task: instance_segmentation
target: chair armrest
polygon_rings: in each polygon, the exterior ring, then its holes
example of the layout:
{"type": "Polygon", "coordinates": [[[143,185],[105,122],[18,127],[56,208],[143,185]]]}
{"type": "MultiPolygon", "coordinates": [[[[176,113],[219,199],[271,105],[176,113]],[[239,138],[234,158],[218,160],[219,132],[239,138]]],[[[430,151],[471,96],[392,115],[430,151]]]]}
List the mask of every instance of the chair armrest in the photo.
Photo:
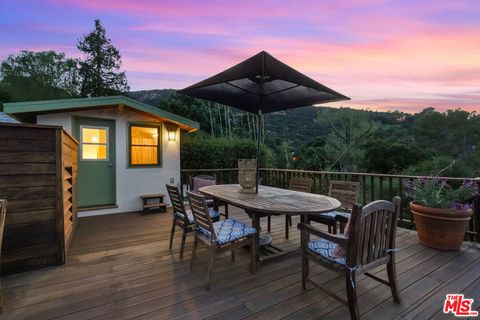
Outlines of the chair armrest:
{"type": "Polygon", "coordinates": [[[341,245],[346,245],[348,238],[343,235],[335,235],[328,233],[327,233],[308,224],[302,223],[297,224],[297,228],[303,232],[307,232],[308,233],[319,237],[341,245]]]}

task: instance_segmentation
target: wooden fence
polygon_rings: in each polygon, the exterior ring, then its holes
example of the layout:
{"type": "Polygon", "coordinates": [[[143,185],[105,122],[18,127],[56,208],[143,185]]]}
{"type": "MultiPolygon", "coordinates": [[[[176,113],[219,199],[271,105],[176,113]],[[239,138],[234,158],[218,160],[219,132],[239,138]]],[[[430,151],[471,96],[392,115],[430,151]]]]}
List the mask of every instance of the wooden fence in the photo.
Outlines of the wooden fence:
{"type": "MultiPolygon", "coordinates": [[[[375,200],[390,200],[397,195],[402,197],[402,214],[400,218],[399,225],[406,228],[414,229],[413,218],[408,207],[409,198],[405,194],[406,183],[411,180],[419,178],[418,176],[378,174],[368,173],[332,172],[322,171],[313,171],[281,169],[260,168],[261,183],[264,185],[282,188],[287,188],[291,177],[310,177],[313,181],[312,192],[319,194],[327,194],[330,180],[359,181],[361,186],[359,203],[365,204],[375,200]]],[[[187,185],[191,186],[192,177],[199,175],[208,175],[215,176],[218,184],[237,183],[237,168],[230,169],[197,169],[181,170],[182,186],[187,185]]],[[[470,221],[466,233],[467,240],[480,242],[480,201],[476,200],[473,218],[470,221]]],[[[466,179],[464,178],[441,177],[451,184],[459,184],[466,179]]],[[[474,179],[480,186],[480,179],[474,179]]]]}

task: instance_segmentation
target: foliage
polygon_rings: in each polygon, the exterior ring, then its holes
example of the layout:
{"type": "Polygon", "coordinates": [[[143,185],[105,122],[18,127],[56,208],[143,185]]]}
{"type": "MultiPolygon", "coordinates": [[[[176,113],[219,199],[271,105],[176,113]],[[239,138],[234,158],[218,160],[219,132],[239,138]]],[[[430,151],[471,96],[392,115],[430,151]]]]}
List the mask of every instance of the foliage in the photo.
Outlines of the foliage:
{"type": "Polygon", "coordinates": [[[325,147],[326,143],[323,138],[318,138],[299,148],[299,151],[294,155],[293,160],[291,165],[294,169],[311,170],[325,170],[329,163],[330,163],[327,151],[325,147]]]}
{"type": "Polygon", "coordinates": [[[395,173],[400,173],[409,167],[418,163],[423,160],[425,156],[423,150],[417,146],[398,142],[391,142],[378,138],[369,140],[364,146],[365,154],[362,165],[366,172],[390,174],[395,173]]]}
{"type": "MultiPolygon", "coordinates": [[[[256,145],[255,141],[247,139],[213,138],[198,137],[184,141],[181,146],[181,167],[191,169],[235,168],[238,166],[237,161],[244,158],[256,158],[256,145]]],[[[272,163],[272,157],[268,149],[262,144],[261,151],[261,167],[270,167],[272,163]]]]}
{"type": "Polygon", "coordinates": [[[31,51],[21,51],[19,54],[10,56],[3,60],[0,66],[0,89],[2,100],[19,101],[26,101],[43,100],[76,97],[79,93],[79,85],[80,81],[78,69],[78,60],[65,57],[65,53],[58,53],[54,51],[33,52],[31,51]]]}
{"type": "Polygon", "coordinates": [[[359,167],[361,159],[363,156],[362,142],[372,135],[377,128],[377,124],[369,119],[367,114],[358,110],[354,110],[347,108],[341,108],[334,112],[330,111],[320,113],[319,117],[324,121],[326,121],[327,125],[330,129],[330,133],[327,139],[328,143],[327,147],[327,151],[334,159],[330,166],[331,168],[338,164],[340,171],[354,171],[359,167]]]}
{"type": "Polygon", "coordinates": [[[448,209],[471,209],[471,201],[474,196],[479,194],[478,184],[471,180],[464,180],[460,187],[456,188],[451,187],[444,179],[437,177],[421,177],[423,178],[415,179],[408,183],[407,194],[410,197],[417,203],[428,207],[448,209]]]}
{"type": "Polygon", "coordinates": [[[105,29],[101,24],[100,20],[95,20],[95,27],[93,31],[86,35],[77,43],[77,48],[85,54],[86,59],[80,62],[80,74],[82,78],[81,96],[105,96],[119,94],[130,91],[127,81],[125,72],[120,72],[121,62],[121,56],[119,50],[113,46],[111,39],[107,38],[105,29]]]}
{"type": "Polygon", "coordinates": [[[0,111],[3,111],[3,103],[8,102],[10,102],[12,98],[11,97],[9,93],[4,90],[1,86],[1,82],[0,84],[0,111]]]}
{"type": "Polygon", "coordinates": [[[236,109],[231,107],[179,94],[171,94],[167,100],[160,101],[159,106],[161,109],[175,113],[199,122],[203,131],[213,137],[225,137],[232,138],[234,137],[255,139],[257,135],[256,116],[236,109]]]}
{"type": "MultiPolygon", "coordinates": [[[[458,176],[471,177],[480,176],[480,119],[479,115],[460,110],[452,110],[441,113],[432,108],[428,108],[416,114],[412,115],[397,111],[385,112],[344,108],[338,109],[318,107],[305,107],[265,115],[265,145],[271,150],[273,166],[279,168],[295,168],[309,170],[327,170],[361,172],[373,172],[389,174],[432,175],[455,159],[457,165],[445,171],[444,176],[458,176]]],[[[227,119],[222,106],[191,98],[173,98],[169,103],[162,103],[161,107],[173,112],[182,114],[200,122],[201,131],[205,133],[205,137],[255,138],[256,134],[252,118],[246,118],[246,114],[228,106],[227,119]]]]}

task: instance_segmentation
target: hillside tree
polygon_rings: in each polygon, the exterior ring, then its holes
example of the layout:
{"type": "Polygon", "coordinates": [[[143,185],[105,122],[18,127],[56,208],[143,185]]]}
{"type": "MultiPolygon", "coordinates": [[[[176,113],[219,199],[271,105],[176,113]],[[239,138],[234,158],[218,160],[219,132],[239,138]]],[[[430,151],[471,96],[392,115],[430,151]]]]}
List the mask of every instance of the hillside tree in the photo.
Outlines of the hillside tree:
{"type": "Polygon", "coordinates": [[[119,50],[113,46],[111,39],[106,36],[106,31],[98,18],[95,22],[94,30],[82,38],[77,44],[77,48],[85,54],[86,58],[80,62],[80,74],[82,78],[81,93],[82,96],[103,96],[114,95],[124,93],[129,91],[129,87],[127,81],[125,71],[120,71],[121,65],[121,56],[119,50]]]}
{"type": "Polygon", "coordinates": [[[80,79],[78,67],[78,60],[65,57],[64,53],[52,51],[33,52],[24,50],[15,55],[10,55],[0,63],[0,89],[2,100],[19,101],[27,101],[57,99],[75,97],[79,96],[79,91],[80,79]]]}

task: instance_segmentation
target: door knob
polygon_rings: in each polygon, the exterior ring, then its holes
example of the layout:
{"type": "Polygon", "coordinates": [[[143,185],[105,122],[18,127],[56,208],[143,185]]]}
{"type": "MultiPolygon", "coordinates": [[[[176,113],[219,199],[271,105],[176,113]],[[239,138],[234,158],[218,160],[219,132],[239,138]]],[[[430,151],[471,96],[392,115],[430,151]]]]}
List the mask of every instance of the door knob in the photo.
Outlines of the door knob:
{"type": "Polygon", "coordinates": [[[108,165],[109,167],[113,167],[113,166],[112,162],[109,162],[108,165]]]}

